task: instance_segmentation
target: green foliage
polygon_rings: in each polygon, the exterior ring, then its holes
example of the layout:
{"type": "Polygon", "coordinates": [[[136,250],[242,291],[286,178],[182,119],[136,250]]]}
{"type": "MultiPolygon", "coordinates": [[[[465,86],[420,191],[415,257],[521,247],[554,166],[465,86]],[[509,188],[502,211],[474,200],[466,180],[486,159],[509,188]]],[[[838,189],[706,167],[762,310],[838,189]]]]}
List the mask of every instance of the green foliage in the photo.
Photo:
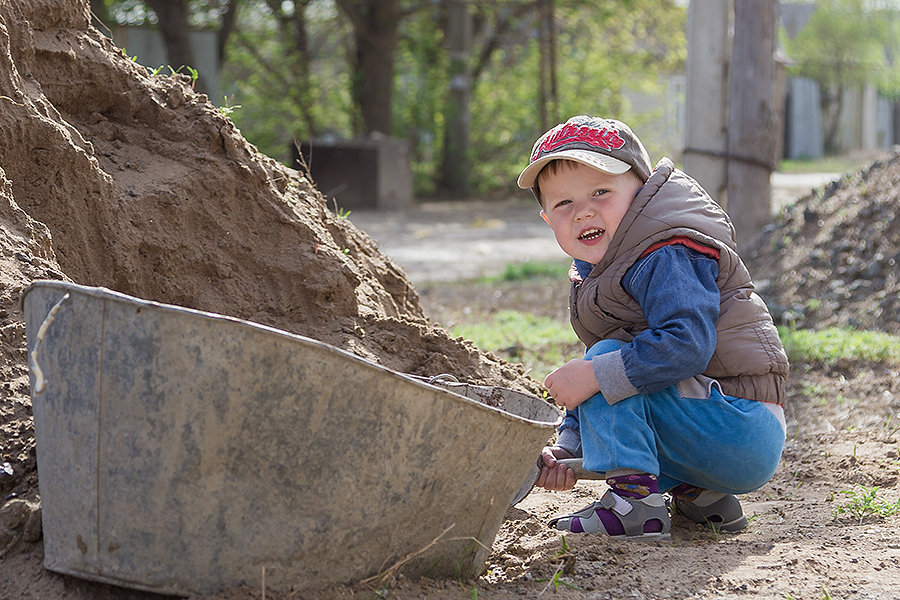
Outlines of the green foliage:
{"type": "Polygon", "coordinates": [[[296,21],[294,12],[302,3],[281,4],[291,10],[277,18],[262,0],[248,0],[241,5],[236,27],[229,39],[226,62],[221,71],[222,88],[229,90],[228,95],[239,100],[242,110],[232,118],[245,137],[266,154],[287,163],[294,140],[352,136],[352,118],[349,71],[346,67],[346,41],[348,26],[339,17],[332,3],[330,10],[326,2],[314,2],[305,13],[309,47],[316,49],[305,56],[293,45],[296,21]]]}
{"type": "MultiPolygon", "coordinates": [[[[220,76],[220,89],[243,109],[230,115],[246,138],[266,154],[287,163],[293,140],[346,139],[361,134],[359,110],[352,98],[353,28],[334,0],[298,0],[291,2],[240,0],[237,20],[227,42],[220,76]]],[[[658,97],[664,90],[664,74],[681,71],[687,53],[684,32],[685,6],[675,0],[591,0],[555,4],[557,95],[548,126],[579,113],[611,115],[626,121],[637,129],[663,113],[642,110],[640,115],[630,109],[628,98],[636,94],[658,97]]],[[[473,25],[472,48],[465,60],[472,75],[470,94],[470,140],[467,159],[471,166],[469,186],[473,192],[515,191],[514,181],[536,137],[542,132],[537,101],[539,64],[537,3],[523,2],[468,3],[473,25]]],[[[416,194],[437,193],[449,114],[451,59],[445,34],[448,21],[444,3],[396,0],[401,12],[395,56],[392,110],[394,131],[386,133],[409,141],[416,194]]],[[[102,0],[103,17],[121,25],[156,25],[156,16],[142,0],[102,0]]],[[[193,27],[218,27],[227,4],[220,0],[187,0],[193,27]]],[[[645,143],[652,138],[654,128],[646,128],[645,143]]],[[[648,143],[654,156],[661,151],[648,143]]]]}
{"type": "Polygon", "coordinates": [[[863,0],[819,0],[810,19],[800,32],[793,39],[783,38],[785,48],[792,61],[789,71],[795,75],[814,79],[824,86],[838,85],[843,86],[863,85],[876,80],[876,73],[885,66],[883,43],[886,32],[882,24],[873,21],[867,12],[863,0]]]}
{"type": "MultiPolygon", "coordinates": [[[[96,4],[92,2],[91,7],[97,17],[109,26],[113,23],[132,26],[151,25],[157,24],[157,18],[155,14],[143,0],[103,0],[96,4]]],[[[188,0],[187,7],[191,26],[197,28],[217,28],[225,3],[214,0],[188,0]]]]}
{"type": "MultiPolygon", "coordinates": [[[[684,34],[685,10],[668,1],[640,0],[613,2],[596,1],[557,5],[557,69],[559,101],[555,116],[550,114],[551,126],[575,114],[596,114],[615,117],[627,122],[638,132],[647,121],[662,115],[649,112],[638,115],[630,109],[626,91],[660,95],[666,73],[681,70],[686,58],[686,43],[684,34]]],[[[473,187],[482,192],[512,186],[535,140],[543,131],[535,99],[538,86],[538,48],[533,38],[536,25],[533,14],[520,24],[521,43],[510,44],[494,54],[488,70],[475,84],[473,98],[471,163],[473,167],[473,187]]]]}
{"type": "Polygon", "coordinates": [[[873,331],[860,331],[848,329],[830,328],[818,331],[810,330],[796,330],[780,326],[779,333],[790,360],[801,362],[816,362],[832,366],[841,359],[865,362],[900,362],[900,337],[873,331]]]}
{"type": "Polygon", "coordinates": [[[782,44],[788,56],[788,71],[790,75],[810,78],[818,82],[825,129],[825,152],[838,151],[837,138],[844,90],[860,88],[867,85],[875,86],[882,94],[892,98],[900,97],[900,65],[897,60],[900,45],[897,36],[900,31],[900,15],[896,6],[889,3],[874,3],[868,0],[818,0],[816,7],[807,23],[793,39],[782,32],[782,44]]]}
{"type": "Polygon", "coordinates": [[[419,194],[429,194],[435,192],[436,173],[442,156],[440,150],[444,137],[444,109],[449,82],[449,57],[445,49],[444,33],[439,26],[441,19],[439,3],[431,3],[413,13],[404,21],[400,43],[396,57],[393,116],[394,136],[407,140],[411,150],[411,164],[414,180],[414,187],[419,194]]]}
{"type": "Polygon", "coordinates": [[[882,10],[874,17],[879,21],[883,36],[885,55],[885,67],[878,75],[876,83],[879,92],[894,102],[900,101],[900,9],[896,7],[892,10],[882,10]]]}

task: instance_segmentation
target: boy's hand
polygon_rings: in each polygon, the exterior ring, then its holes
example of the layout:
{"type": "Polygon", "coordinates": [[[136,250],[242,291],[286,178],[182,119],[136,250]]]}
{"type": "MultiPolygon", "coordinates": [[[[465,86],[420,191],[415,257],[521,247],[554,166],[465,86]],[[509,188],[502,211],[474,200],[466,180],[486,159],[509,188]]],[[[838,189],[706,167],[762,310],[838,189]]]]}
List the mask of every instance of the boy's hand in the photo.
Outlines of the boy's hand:
{"type": "Polygon", "coordinates": [[[584,359],[573,359],[549,374],[544,381],[545,386],[557,404],[569,410],[573,410],[584,401],[600,391],[599,385],[596,379],[591,361],[584,359]]]}
{"type": "Polygon", "coordinates": [[[561,448],[548,446],[543,448],[541,455],[543,467],[535,485],[549,490],[558,491],[562,491],[574,488],[576,480],[574,471],[565,465],[557,463],[557,459],[570,458],[575,458],[571,453],[561,448]]]}

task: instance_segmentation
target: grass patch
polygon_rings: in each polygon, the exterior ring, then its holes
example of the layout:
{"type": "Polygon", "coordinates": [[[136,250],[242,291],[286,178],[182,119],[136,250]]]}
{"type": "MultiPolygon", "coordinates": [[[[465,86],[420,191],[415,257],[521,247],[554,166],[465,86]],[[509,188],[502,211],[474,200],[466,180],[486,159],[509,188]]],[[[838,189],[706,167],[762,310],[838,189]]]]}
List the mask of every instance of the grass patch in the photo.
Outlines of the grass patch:
{"type": "Polygon", "coordinates": [[[568,323],[563,323],[553,319],[539,316],[526,312],[511,310],[500,310],[488,322],[459,324],[453,328],[454,334],[461,335],[471,340],[484,349],[495,350],[507,348],[514,345],[527,346],[570,343],[577,342],[577,338],[568,323]]]}
{"type": "Polygon", "coordinates": [[[785,173],[839,173],[843,174],[856,171],[869,161],[871,157],[851,155],[848,156],[830,156],[817,159],[803,159],[783,160],[779,165],[778,171],[785,173]]]}
{"type": "Polygon", "coordinates": [[[800,330],[780,327],[779,332],[786,351],[790,360],[800,362],[816,362],[831,366],[837,363],[841,359],[861,362],[884,363],[900,363],[900,336],[871,331],[859,331],[850,329],[832,328],[816,331],[804,329],[800,330]]]}
{"type": "Polygon", "coordinates": [[[568,360],[582,354],[582,347],[568,322],[514,310],[500,310],[485,321],[461,323],[451,327],[452,334],[471,340],[481,349],[501,355],[512,361],[524,364],[532,376],[539,379],[568,360]]]}
{"type": "MultiPolygon", "coordinates": [[[[527,310],[519,310],[515,304],[494,312],[487,308],[475,314],[451,315],[456,323],[447,327],[453,336],[461,336],[472,341],[482,350],[492,352],[505,359],[523,364],[533,378],[541,379],[548,373],[573,358],[583,356],[584,349],[574,333],[567,319],[536,314],[527,310]]],[[[875,364],[900,364],[900,336],[873,331],[833,328],[818,331],[781,326],[779,332],[790,360],[795,363],[811,363],[833,368],[840,361],[875,364]]],[[[564,277],[568,268],[568,263],[524,261],[507,265],[505,271],[497,276],[458,283],[470,287],[472,296],[477,298],[495,290],[498,283],[504,283],[514,288],[518,286],[534,286],[536,281],[551,279],[557,281],[564,277]]],[[[517,295],[504,287],[504,297],[517,295]]],[[[805,390],[808,395],[816,395],[814,390],[805,390]]]]}
{"type": "Polygon", "coordinates": [[[556,262],[525,261],[507,264],[503,272],[498,275],[476,279],[476,283],[490,284],[500,282],[524,281],[547,278],[568,280],[568,272],[571,262],[556,262]]]}

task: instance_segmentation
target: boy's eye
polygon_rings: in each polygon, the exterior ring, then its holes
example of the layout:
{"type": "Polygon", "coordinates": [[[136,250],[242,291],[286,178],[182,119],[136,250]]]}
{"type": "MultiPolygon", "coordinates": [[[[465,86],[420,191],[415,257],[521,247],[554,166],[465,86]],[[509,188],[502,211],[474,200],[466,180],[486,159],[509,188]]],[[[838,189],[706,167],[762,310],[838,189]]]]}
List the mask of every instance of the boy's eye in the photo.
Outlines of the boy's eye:
{"type": "Polygon", "coordinates": [[[554,208],[559,208],[568,204],[571,204],[571,200],[563,200],[554,204],[554,208]]]}
{"type": "Polygon", "coordinates": [[[598,189],[594,191],[594,196],[601,196],[606,194],[610,191],[606,189],[598,189]]]}

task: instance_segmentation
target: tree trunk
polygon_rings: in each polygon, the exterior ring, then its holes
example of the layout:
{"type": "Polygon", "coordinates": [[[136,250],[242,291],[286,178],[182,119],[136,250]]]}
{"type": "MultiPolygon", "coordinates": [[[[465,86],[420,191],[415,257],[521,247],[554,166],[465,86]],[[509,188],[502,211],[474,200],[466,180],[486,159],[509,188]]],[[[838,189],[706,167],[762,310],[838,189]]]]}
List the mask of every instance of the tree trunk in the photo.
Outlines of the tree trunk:
{"type": "Polygon", "coordinates": [[[774,59],[776,14],[776,0],[735,0],[735,26],[729,82],[728,151],[727,184],[728,210],[736,229],[739,245],[748,242],[770,221],[771,203],[771,177],[778,140],[777,111],[775,105],[775,63],[774,59]]]}
{"type": "Polygon", "coordinates": [[[470,116],[469,111],[471,84],[469,57],[471,53],[472,25],[468,4],[462,0],[447,0],[448,13],[446,38],[450,57],[450,84],[448,108],[445,129],[444,150],[441,168],[441,188],[455,198],[463,198],[468,195],[469,167],[468,156],[470,116]]]}
{"type": "Polygon", "coordinates": [[[400,12],[397,0],[338,0],[338,4],[353,23],[355,46],[352,81],[352,94],[361,114],[365,134],[381,133],[389,136],[393,133],[392,104],[394,61],[397,44],[400,12]]]}
{"type": "Polygon", "coordinates": [[[820,106],[823,117],[824,141],[824,148],[826,155],[831,155],[838,154],[840,150],[838,137],[840,128],[840,122],[843,105],[844,92],[842,86],[820,86],[820,106]]]}
{"type": "Polygon", "coordinates": [[[222,23],[219,32],[217,43],[217,56],[219,65],[225,64],[226,58],[226,49],[228,40],[234,28],[237,18],[237,8],[240,0],[230,0],[226,2],[226,10],[222,18],[222,23]]]}
{"type": "Polygon", "coordinates": [[[683,162],[685,170],[701,184],[723,207],[727,207],[726,158],[727,95],[729,40],[728,31],[732,10],[730,0],[691,0],[688,14],[688,53],[687,68],[685,145],[683,162]]]}

